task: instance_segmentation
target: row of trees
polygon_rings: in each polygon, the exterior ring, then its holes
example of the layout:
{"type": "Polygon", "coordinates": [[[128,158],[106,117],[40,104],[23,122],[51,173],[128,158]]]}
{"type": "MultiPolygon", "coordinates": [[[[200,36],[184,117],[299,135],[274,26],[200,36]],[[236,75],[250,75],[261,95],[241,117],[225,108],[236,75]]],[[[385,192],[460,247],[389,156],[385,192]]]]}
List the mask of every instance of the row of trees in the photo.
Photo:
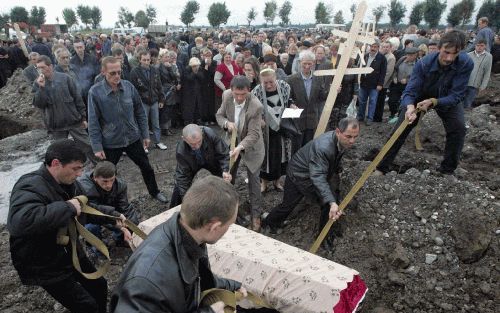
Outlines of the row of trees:
{"type": "MultiPolygon", "coordinates": [[[[410,12],[409,19],[409,24],[420,25],[424,20],[431,29],[437,27],[447,6],[446,0],[424,0],[414,4],[410,12]]],[[[381,5],[371,9],[376,25],[387,12],[392,27],[399,25],[407,12],[407,8],[403,1],[397,0],[391,0],[388,5],[381,5]]],[[[475,7],[475,0],[461,0],[451,8],[446,20],[451,26],[465,25],[470,24],[475,7]]],[[[500,0],[485,0],[476,15],[476,20],[484,16],[488,17],[494,27],[500,28],[500,0]]],[[[315,11],[316,23],[328,23],[332,17],[332,9],[327,7],[323,2],[319,2],[315,11]]],[[[338,11],[333,18],[333,23],[342,23],[342,11],[338,11]]],[[[353,4],[350,9],[352,16],[354,17],[357,5],[353,4]]]]}
{"type": "Polygon", "coordinates": [[[26,8],[20,6],[16,6],[11,9],[10,13],[0,14],[0,27],[3,27],[3,25],[11,21],[14,22],[18,22],[18,23],[22,22],[39,27],[41,25],[45,23],[46,19],[46,12],[44,7],[40,7],[34,6],[31,9],[29,13],[26,8]]]}
{"type": "MultiPolygon", "coordinates": [[[[97,6],[91,7],[89,6],[79,5],[76,10],[76,11],[70,8],[65,8],[62,12],[63,18],[68,27],[69,28],[74,25],[78,24],[78,20],[87,27],[91,26],[96,29],[102,20],[102,12],[97,6]]],[[[24,7],[16,6],[11,9],[9,14],[0,14],[0,25],[10,22],[23,22],[33,26],[39,27],[46,22],[46,11],[44,7],[33,6],[29,13],[24,7]]],[[[57,16],[56,20],[59,24],[59,19],[57,16]]]]}
{"type": "MultiPolygon", "coordinates": [[[[420,25],[424,20],[431,29],[437,27],[447,6],[446,0],[423,0],[414,4],[409,15],[409,24],[420,25]]],[[[391,26],[394,27],[401,23],[407,12],[407,8],[403,0],[390,0],[389,5],[380,5],[373,9],[372,12],[376,25],[386,13],[389,18],[391,26]]],[[[273,25],[277,16],[279,16],[281,26],[286,26],[290,24],[290,16],[292,9],[292,4],[289,0],[284,1],[280,8],[275,0],[264,2],[263,16],[266,23],[273,25]]],[[[461,0],[451,8],[446,21],[453,26],[464,26],[471,22],[472,16],[475,9],[476,0],[461,0]]],[[[334,11],[332,7],[326,5],[324,1],[319,1],[315,8],[315,19],[317,24],[327,24],[332,22],[338,24],[344,24],[345,21],[342,10],[334,11]]],[[[500,28],[500,0],[485,0],[477,13],[476,20],[480,17],[484,16],[488,17],[494,27],[500,28]]],[[[211,5],[208,14],[208,19],[213,28],[227,23],[230,13],[224,3],[215,3],[211,5]]],[[[181,14],[181,21],[188,26],[194,22],[195,16],[199,10],[199,5],[196,0],[192,0],[187,2],[181,14]]],[[[258,13],[253,6],[247,14],[247,20],[249,27],[256,18],[258,13]]],[[[354,4],[349,8],[353,19],[356,11],[356,5],[354,4]]]]}
{"type": "MultiPolygon", "coordinates": [[[[409,24],[420,25],[424,20],[431,29],[437,27],[447,6],[446,0],[421,0],[413,5],[409,14],[409,24]]],[[[102,11],[96,6],[79,5],[76,9],[68,8],[63,9],[62,16],[69,29],[80,22],[87,28],[91,25],[94,29],[98,27],[102,20],[102,11]]],[[[147,5],[143,10],[139,10],[134,14],[128,9],[124,7],[119,8],[117,26],[132,28],[132,23],[136,26],[146,28],[157,21],[157,9],[151,5],[147,5]]],[[[10,14],[0,14],[0,25],[10,22],[24,22],[38,27],[46,22],[46,12],[44,7],[33,6],[29,13],[24,7],[16,6],[11,9],[10,14]]],[[[380,5],[371,10],[377,25],[386,13],[393,27],[401,23],[407,11],[407,7],[402,0],[390,0],[389,5],[380,5]]],[[[446,19],[451,26],[463,26],[470,23],[476,7],[476,0],[462,0],[452,6],[446,19]]],[[[276,0],[271,0],[264,3],[263,17],[266,23],[274,25],[275,18],[279,16],[281,26],[286,26],[290,24],[290,16],[292,9],[292,1],[286,0],[279,7],[276,0]]],[[[345,21],[342,10],[335,11],[321,0],[315,7],[315,19],[317,24],[327,24],[331,22],[344,25],[345,21]]],[[[476,15],[476,20],[480,17],[484,16],[488,17],[492,26],[500,29],[500,0],[485,0],[476,15]]],[[[231,14],[224,2],[216,2],[210,6],[207,17],[211,27],[217,27],[226,24],[231,14]]],[[[195,15],[199,13],[200,6],[197,0],[189,0],[185,5],[181,13],[181,22],[187,26],[191,25],[195,19],[195,15]]],[[[253,6],[247,14],[247,20],[249,27],[259,14],[253,6]]],[[[349,9],[353,19],[357,7],[354,3],[349,9]]]]}
{"type": "Polygon", "coordinates": [[[83,25],[87,28],[91,25],[93,29],[97,28],[100,24],[102,20],[102,11],[96,6],[91,7],[84,5],[80,5],[76,7],[76,11],[71,8],[64,8],[62,12],[63,18],[68,28],[70,28],[75,25],[79,24],[78,18],[83,25]]]}

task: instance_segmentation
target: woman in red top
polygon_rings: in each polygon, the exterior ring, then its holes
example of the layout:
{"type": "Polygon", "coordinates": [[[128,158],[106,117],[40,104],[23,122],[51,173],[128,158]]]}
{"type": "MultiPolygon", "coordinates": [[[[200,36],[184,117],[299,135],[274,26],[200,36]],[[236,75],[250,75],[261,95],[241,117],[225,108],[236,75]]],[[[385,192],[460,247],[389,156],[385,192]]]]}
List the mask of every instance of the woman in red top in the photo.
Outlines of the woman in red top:
{"type": "Polygon", "coordinates": [[[223,56],[223,62],[217,66],[216,71],[214,76],[216,100],[216,112],[221,105],[222,99],[222,95],[223,91],[229,88],[232,80],[234,76],[240,75],[244,75],[243,69],[238,66],[233,60],[231,53],[226,52],[223,56]]]}

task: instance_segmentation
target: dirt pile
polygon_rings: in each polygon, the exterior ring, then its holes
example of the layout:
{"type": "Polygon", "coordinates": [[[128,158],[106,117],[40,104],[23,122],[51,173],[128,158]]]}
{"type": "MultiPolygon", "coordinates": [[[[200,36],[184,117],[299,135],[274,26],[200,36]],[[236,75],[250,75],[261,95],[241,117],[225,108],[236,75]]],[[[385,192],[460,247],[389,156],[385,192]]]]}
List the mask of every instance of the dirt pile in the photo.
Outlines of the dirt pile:
{"type": "MultiPolygon", "coordinates": [[[[500,268],[500,224],[499,187],[500,168],[498,164],[500,107],[484,105],[466,113],[469,126],[460,167],[455,176],[444,176],[434,171],[441,161],[444,144],[444,130],[440,119],[432,111],[423,118],[421,135],[424,151],[416,151],[412,134],[401,151],[394,167],[395,171],[383,177],[371,177],[345,212],[345,216],[338,222],[340,233],[335,240],[335,249],[333,253],[320,249],[320,255],[358,270],[370,289],[362,312],[410,312],[414,313],[433,312],[471,312],[496,313],[500,297],[498,287],[500,268]]],[[[62,312],[60,308],[42,289],[22,286],[10,260],[7,231],[0,224],[0,299],[0,312],[62,312]]],[[[344,156],[342,177],[344,194],[350,189],[386,140],[392,126],[386,123],[375,123],[368,127],[362,127],[361,136],[355,147],[344,156]]],[[[278,240],[308,250],[318,232],[319,206],[305,201],[299,205],[290,218],[282,234],[275,236],[278,240]]],[[[139,170],[127,157],[118,165],[119,173],[129,184],[130,197],[142,211],[144,220],[167,209],[147,195],[139,170]]],[[[175,167],[175,157],[172,152],[180,136],[162,138],[169,148],[167,153],[152,148],[149,155],[160,187],[169,198],[173,187],[173,175],[175,167]]],[[[130,253],[128,249],[111,247],[112,265],[107,277],[110,291],[114,286],[130,253]]],[[[244,171],[240,172],[236,187],[241,196],[241,211],[249,210],[244,171]]],[[[281,201],[283,194],[273,190],[264,194],[265,210],[269,210],[281,201]]],[[[0,151],[0,157],[12,149],[29,150],[20,142],[29,142],[28,138],[20,137],[0,151]]]]}
{"type": "Polygon", "coordinates": [[[43,127],[40,111],[32,105],[33,98],[32,87],[25,79],[21,69],[17,69],[14,73],[5,86],[0,90],[0,120],[5,123],[9,123],[2,134],[1,138],[3,138],[35,128],[43,127]]]}
{"type": "Polygon", "coordinates": [[[475,104],[487,104],[496,105],[500,104],[500,73],[495,73],[497,74],[492,74],[490,77],[490,81],[487,88],[484,91],[480,92],[475,100],[475,104]]]}

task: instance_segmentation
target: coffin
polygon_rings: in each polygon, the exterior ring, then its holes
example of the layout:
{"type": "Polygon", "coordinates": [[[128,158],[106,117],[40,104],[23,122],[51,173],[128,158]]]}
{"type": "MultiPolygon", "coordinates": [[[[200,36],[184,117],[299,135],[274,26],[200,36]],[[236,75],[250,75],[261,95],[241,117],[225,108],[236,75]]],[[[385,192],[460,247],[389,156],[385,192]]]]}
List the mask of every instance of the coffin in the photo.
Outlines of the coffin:
{"type": "MultiPolygon", "coordinates": [[[[323,312],[346,313],[356,312],[368,289],[356,270],[347,267],[237,225],[232,225],[224,236],[215,245],[208,245],[208,251],[212,271],[220,277],[227,278],[242,282],[243,286],[249,291],[259,296],[273,308],[283,313],[318,313],[323,312]]],[[[180,209],[179,206],[151,218],[138,225],[148,235],[156,226],[164,222],[180,209]]],[[[134,243],[137,247],[143,240],[134,235],[134,243]]]]}

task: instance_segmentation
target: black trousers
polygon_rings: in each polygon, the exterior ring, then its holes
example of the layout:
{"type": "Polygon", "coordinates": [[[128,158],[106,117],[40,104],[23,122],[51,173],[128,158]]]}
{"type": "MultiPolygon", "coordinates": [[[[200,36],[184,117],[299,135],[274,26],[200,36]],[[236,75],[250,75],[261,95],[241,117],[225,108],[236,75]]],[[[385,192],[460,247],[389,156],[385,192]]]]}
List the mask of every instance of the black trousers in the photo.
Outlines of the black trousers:
{"type": "Polygon", "coordinates": [[[310,141],[313,140],[314,136],[315,130],[311,129],[306,129],[304,130],[303,130],[301,135],[297,136],[295,136],[292,140],[292,155],[296,153],[299,149],[305,145],[310,141]]]}
{"type": "MultiPolygon", "coordinates": [[[[107,305],[107,282],[103,277],[93,280],[87,279],[75,270],[74,269],[74,274],[70,277],[62,281],[49,285],[42,286],[52,297],[60,303],[72,313],[105,313],[107,305]]],[[[94,272],[95,269],[88,259],[85,258],[80,260],[81,267],[83,272],[94,272]]]]}
{"type": "Polygon", "coordinates": [[[116,165],[118,163],[123,152],[126,152],[128,157],[140,168],[143,178],[149,193],[151,196],[155,197],[159,192],[153,168],[152,168],[147,155],[144,150],[141,140],[137,140],[137,141],[125,147],[115,148],[112,149],[104,148],[106,159],[116,165]]]}
{"type": "MultiPolygon", "coordinates": [[[[444,157],[439,170],[444,173],[453,173],[458,165],[464,143],[466,132],[464,117],[464,112],[462,103],[451,106],[443,107],[438,106],[435,108],[436,112],[442,121],[446,132],[446,141],[444,153],[444,157]]],[[[390,171],[390,167],[411,131],[417,124],[421,114],[418,114],[416,119],[413,123],[408,125],[380,163],[377,169],[385,173],[390,171]]],[[[401,108],[398,121],[391,133],[391,136],[405,119],[406,106],[401,108]]]]}
{"type": "Polygon", "coordinates": [[[382,122],[383,115],[385,104],[385,100],[387,93],[388,88],[382,88],[378,93],[376,107],[373,121],[376,122],[382,122]]]}
{"type": "MultiPolygon", "coordinates": [[[[278,206],[274,207],[266,218],[265,223],[273,227],[280,227],[293,210],[305,196],[287,174],[285,181],[283,197],[282,201],[278,206]]],[[[319,221],[319,225],[318,234],[323,229],[329,218],[330,205],[328,203],[321,205],[321,211],[319,221]]],[[[332,191],[337,199],[339,199],[339,178],[337,174],[329,181],[332,191]]],[[[335,231],[331,227],[330,234],[335,231]]]]}
{"type": "Polygon", "coordinates": [[[391,112],[391,116],[395,116],[400,106],[401,97],[406,87],[406,84],[402,84],[398,83],[396,84],[392,83],[390,89],[388,102],[390,111],[391,112]]]}

